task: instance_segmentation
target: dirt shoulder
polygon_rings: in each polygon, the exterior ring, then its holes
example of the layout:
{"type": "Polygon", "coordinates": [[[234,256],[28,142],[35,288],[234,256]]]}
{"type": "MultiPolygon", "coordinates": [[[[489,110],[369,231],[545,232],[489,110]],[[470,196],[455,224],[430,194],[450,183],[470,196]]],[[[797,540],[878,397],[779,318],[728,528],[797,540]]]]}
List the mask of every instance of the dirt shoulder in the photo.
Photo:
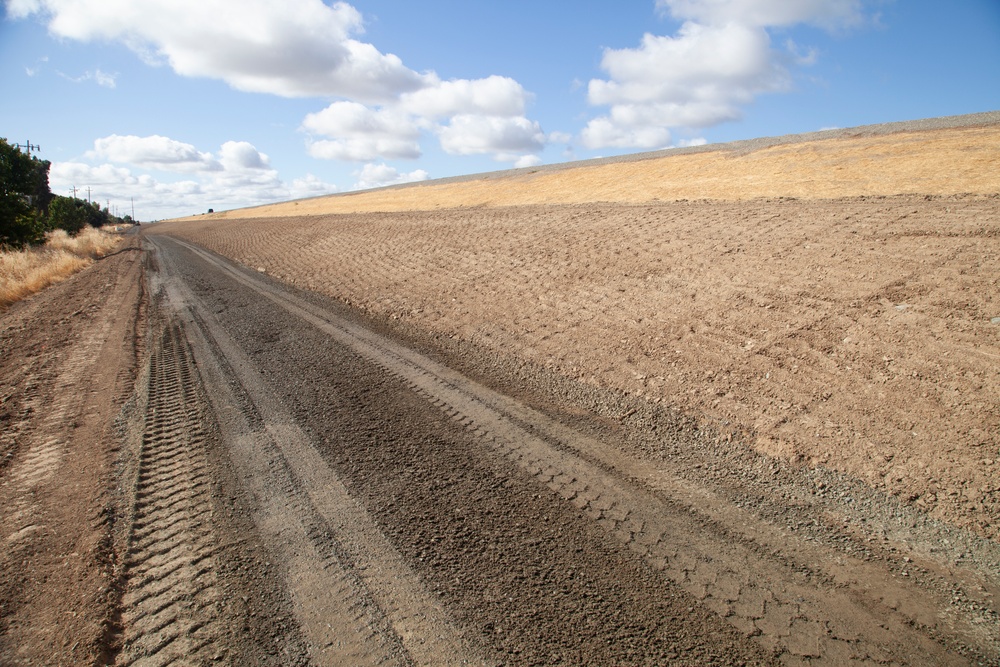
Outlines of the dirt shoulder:
{"type": "Polygon", "coordinates": [[[4,664],[93,664],[102,659],[118,593],[113,538],[119,519],[114,499],[115,464],[118,440],[114,419],[131,393],[142,339],[141,324],[144,314],[144,277],[137,237],[126,241],[121,251],[92,265],[73,278],[18,303],[0,316],[0,419],[3,425],[0,440],[0,545],[0,661],[4,664]]]}
{"type": "Polygon", "coordinates": [[[201,393],[185,342],[170,334],[154,299],[149,296],[149,259],[138,235],[131,235],[119,250],[61,283],[15,304],[0,316],[0,654],[2,665],[110,665],[170,655],[203,664],[306,665],[303,645],[266,544],[261,543],[250,519],[255,503],[235,476],[201,393]]]}

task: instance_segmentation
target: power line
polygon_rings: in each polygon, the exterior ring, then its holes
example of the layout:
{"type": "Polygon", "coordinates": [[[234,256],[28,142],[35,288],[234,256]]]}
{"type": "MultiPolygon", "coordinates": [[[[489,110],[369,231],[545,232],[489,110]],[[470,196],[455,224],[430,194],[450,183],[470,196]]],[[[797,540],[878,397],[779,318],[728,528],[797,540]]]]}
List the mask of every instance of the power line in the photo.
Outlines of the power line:
{"type": "Polygon", "coordinates": [[[25,144],[15,144],[15,147],[19,149],[25,149],[28,157],[31,157],[31,150],[41,151],[41,146],[32,144],[29,139],[25,144]]]}

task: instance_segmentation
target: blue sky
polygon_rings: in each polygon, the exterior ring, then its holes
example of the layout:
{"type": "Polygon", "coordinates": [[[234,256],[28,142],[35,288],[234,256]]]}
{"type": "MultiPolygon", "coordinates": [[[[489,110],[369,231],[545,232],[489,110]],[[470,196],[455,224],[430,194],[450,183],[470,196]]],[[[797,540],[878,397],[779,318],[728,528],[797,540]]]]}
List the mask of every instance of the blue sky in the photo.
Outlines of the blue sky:
{"type": "Polygon", "coordinates": [[[49,183],[56,194],[83,193],[125,212],[150,220],[402,182],[696,144],[1000,109],[1000,0],[700,0],[582,1],[356,0],[352,3],[285,0],[6,0],[0,30],[0,137],[41,145],[40,156],[53,162],[49,183]]]}

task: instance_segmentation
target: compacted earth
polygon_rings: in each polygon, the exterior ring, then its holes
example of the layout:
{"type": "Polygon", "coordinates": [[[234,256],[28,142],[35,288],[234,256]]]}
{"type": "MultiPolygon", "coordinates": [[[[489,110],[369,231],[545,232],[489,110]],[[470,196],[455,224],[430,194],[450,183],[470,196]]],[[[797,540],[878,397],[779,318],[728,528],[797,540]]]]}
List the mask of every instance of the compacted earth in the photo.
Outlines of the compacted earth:
{"type": "Polygon", "coordinates": [[[998,118],[985,116],[775,140],[644,158],[393,189],[145,226],[92,268],[0,313],[0,664],[632,665],[689,664],[1000,664],[1000,204],[998,118]],[[671,174],[678,192],[640,198],[615,169],[650,188],[650,173],[671,174]],[[696,186],[682,182],[677,160],[697,160],[696,186]],[[711,189],[715,177],[742,190],[711,189]]]}

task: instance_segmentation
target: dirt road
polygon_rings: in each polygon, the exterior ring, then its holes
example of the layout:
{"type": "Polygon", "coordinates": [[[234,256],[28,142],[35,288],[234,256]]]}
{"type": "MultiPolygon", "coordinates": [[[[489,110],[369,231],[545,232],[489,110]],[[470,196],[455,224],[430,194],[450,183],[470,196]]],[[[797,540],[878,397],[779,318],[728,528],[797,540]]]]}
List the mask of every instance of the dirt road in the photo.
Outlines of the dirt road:
{"type": "Polygon", "coordinates": [[[509,664],[995,664],[1000,658],[997,607],[999,553],[995,543],[924,519],[850,481],[787,466],[745,451],[720,451],[715,435],[679,413],[613,391],[572,387],[554,374],[536,373],[530,380],[428,340],[401,338],[336,301],[293,288],[185,242],[155,234],[3,315],[4,466],[1,489],[4,546],[0,605],[0,661],[4,664],[509,664]],[[866,522],[827,499],[847,496],[865,508],[866,522]],[[623,424],[587,407],[596,401],[630,414],[623,424]],[[885,534],[880,520],[906,522],[885,534]],[[650,455],[651,441],[670,455],[650,455]]]}

